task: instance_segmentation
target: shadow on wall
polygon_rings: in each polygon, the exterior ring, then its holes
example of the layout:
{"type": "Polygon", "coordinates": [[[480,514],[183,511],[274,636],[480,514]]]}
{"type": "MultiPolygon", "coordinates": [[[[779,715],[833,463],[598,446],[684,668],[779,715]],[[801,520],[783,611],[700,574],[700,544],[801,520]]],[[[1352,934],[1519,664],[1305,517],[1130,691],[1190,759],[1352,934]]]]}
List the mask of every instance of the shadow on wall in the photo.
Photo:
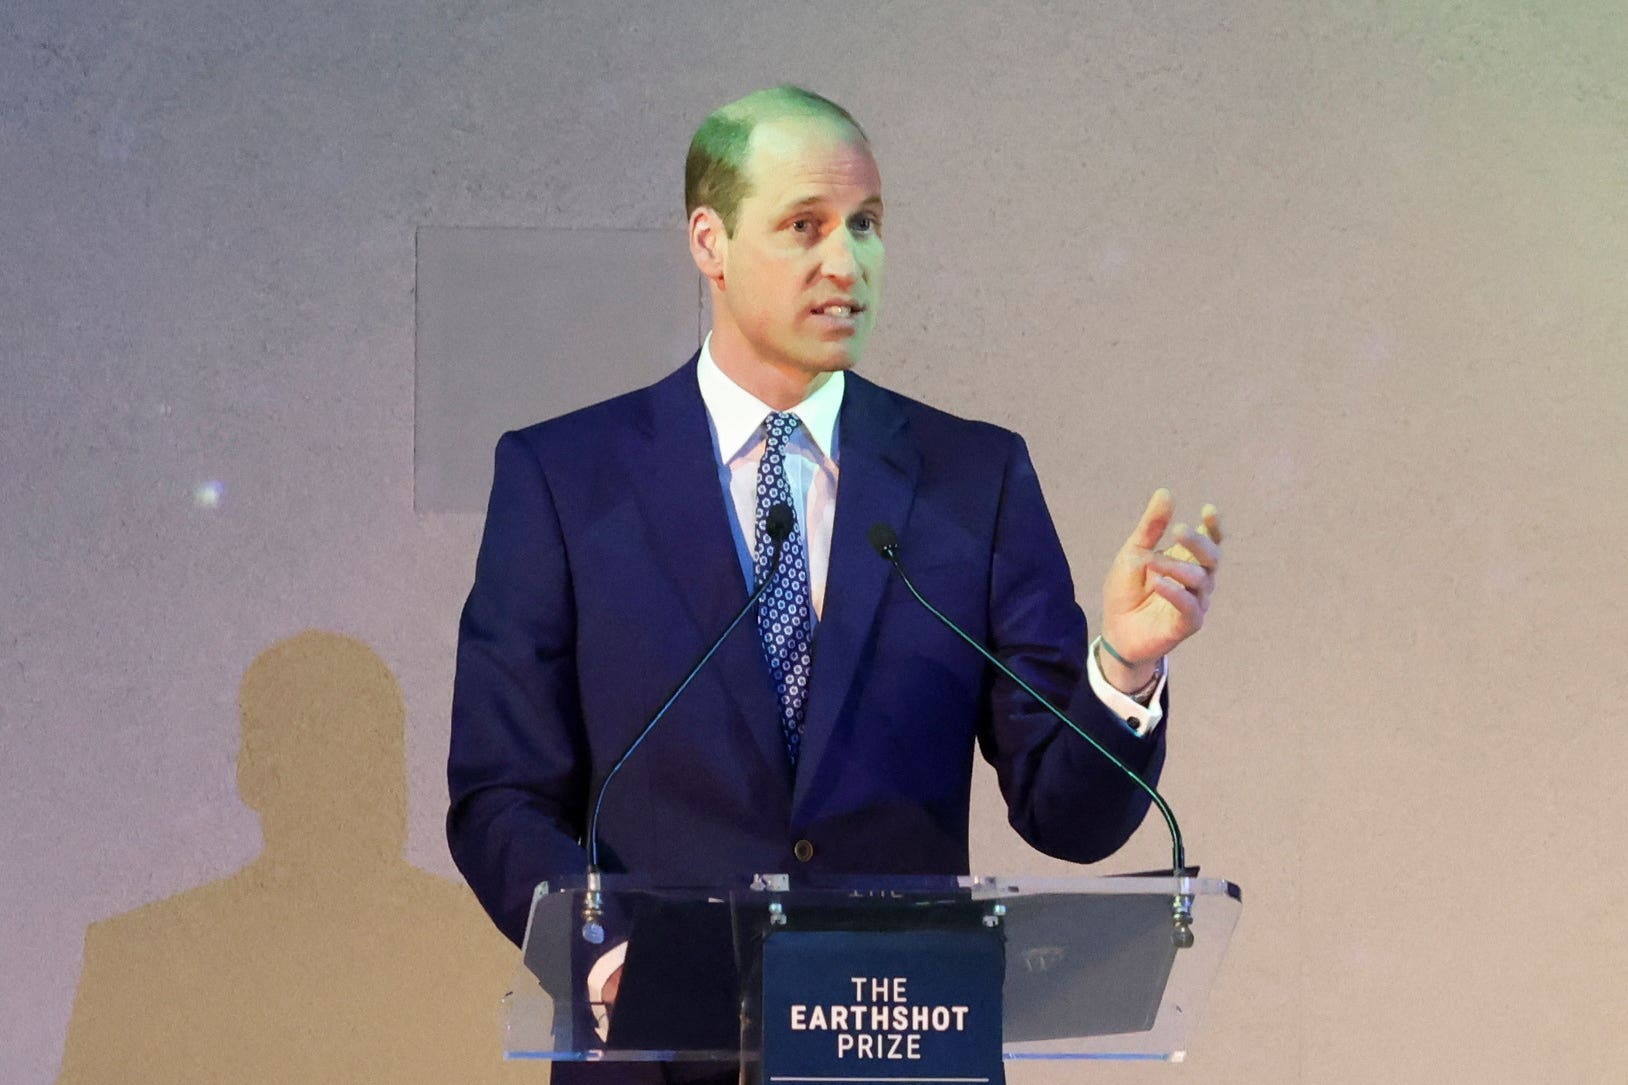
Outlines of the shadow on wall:
{"type": "Polygon", "coordinates": [[[516,1079],[523,1066],[501,1061],[500,997],[516,971],[516,951],[492,927],[465,886],[422,872],[402,860],[406,815],[403,702],[396,679],[364,643],[332,633],[309,630],[271,646],[254,660],[241,685],[242,740],[237,773],[242,799],[260,815],[265,846],[257,860],[235,875],[90,926],[59,1082],[469,1082],[516,1079]]]}

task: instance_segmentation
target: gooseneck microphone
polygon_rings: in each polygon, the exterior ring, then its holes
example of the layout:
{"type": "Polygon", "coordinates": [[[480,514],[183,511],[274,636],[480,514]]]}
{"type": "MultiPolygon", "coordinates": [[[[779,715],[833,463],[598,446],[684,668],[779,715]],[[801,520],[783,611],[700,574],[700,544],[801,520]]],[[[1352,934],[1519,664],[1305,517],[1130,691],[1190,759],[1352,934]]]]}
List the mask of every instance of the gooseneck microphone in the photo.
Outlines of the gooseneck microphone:
{"type": "Polygon", "coordinates": [[[783,546],[794,526],[793,512],[787,504],[777,501],[766,513],[765,531],[773,545],[768,571],[739,611],[693,667],[665,699],[642,730],[615,762],[599,786],[585,837],[589,856],[586,891],[584,896],[582,938],[596,946],[604,941],[602,879],[599,863],[598,825],[604,800],[611,781],[747,614],[751,611],[773,581],[781,561],[783,546]]]}
{"type": "Polygon", "coordinates": [[[1173,852],[1173,875],[1178,881],[1178,890],[1172,899],[1173,939],[1178,949],[1193,946],[1191,896],[1179,892],[1179,881],[1187,872],[1183,840],[1174,814],[1156,788],[1112,753],[925,598],[908,577],[899,557],[899,540],[893,528],[879,521],[870,527],[867,534],[868,541],[881,557],[889,562],[913,597],[932,615],[1032,697],[1051,714],[1085,740],[1151,797],[1165,819],[1172,838],[1173,852]]]}

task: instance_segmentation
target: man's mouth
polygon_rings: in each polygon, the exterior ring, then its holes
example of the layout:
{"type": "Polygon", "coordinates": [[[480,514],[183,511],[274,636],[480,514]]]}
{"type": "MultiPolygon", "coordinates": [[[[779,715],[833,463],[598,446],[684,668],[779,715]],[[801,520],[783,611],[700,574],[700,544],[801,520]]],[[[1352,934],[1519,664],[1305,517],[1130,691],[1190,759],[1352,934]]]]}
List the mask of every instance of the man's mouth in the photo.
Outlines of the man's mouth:
{"type": "Polygon", "coordinates": [[[850,318],[859,313],[864,311],[865,307],[853,302],[831,302],[814,308],[810,311],[815,315],[824,315],[836,318],[850,318]]]}

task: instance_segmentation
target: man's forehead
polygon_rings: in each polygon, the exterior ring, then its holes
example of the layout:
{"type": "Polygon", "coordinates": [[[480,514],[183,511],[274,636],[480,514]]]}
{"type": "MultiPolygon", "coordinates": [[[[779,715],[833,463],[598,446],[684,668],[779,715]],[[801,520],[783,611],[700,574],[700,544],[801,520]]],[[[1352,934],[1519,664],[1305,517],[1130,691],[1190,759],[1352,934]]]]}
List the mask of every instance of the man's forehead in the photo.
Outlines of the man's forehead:
{"type": "Polygon", "coordinates": [[[784,208],[828,201],[833,187],[844,187],[857,183],[866,189],[860,203],[881,205],[880,174],[867,142],[847,125],[824,118],[792,116],[761,122],[752,132],[745,172],[752,192],[784,208]]]}

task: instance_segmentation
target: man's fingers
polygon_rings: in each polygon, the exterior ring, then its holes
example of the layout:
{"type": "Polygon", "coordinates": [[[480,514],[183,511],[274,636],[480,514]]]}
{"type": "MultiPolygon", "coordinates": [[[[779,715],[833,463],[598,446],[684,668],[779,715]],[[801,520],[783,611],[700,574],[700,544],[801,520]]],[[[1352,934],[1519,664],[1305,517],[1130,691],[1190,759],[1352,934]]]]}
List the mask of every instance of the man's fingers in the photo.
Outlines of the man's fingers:
{"type": "Polygon", "coordinates": [[[1214,504],[1205,504],[1201,512],[1201,523],[1200,532],[1218,544],[1222,541],[1219,511],[1214,504]]]}
{"type": "Polygon", "coordinates": [[[1161,487],[1154,492],[1128,542],[1129,545],[1143,549],[1153,549],[1164,535],[1174,511],[1173,499],[1168,489],[1161,487]]]}
{"type": "Polygon", "coordinates": [[[1209,571],[1200,564],[1179,559],[1169,554],[1155,556],[1149,560],[1148,566],[1155,574],[1176,580],[1181,586],[1196,593],[1206,592],[1210,589],[1211,581],[1209,571]]]}
{"type": "Polygon", "coordinates": [[[1199,564],[1211,570],[1218,568],[1221,558],[1221,550],[1218,544],[1205,534],[1203,526],[1197,531],[1190,530],[1184,525],[1179,525],[1174,534],[1176,542],[1165,551],[1168,555],[1199,564]]]}
{"type": "Polygon", "coordinates": [[[1196,530],[1181,523],[1170,529],[1175,507],[1169,489],[1161,487],[1153,494],[1127,544],[1132,547],[1147,550],[1153,550],[1168,531],[1172,531],[1173,541],[1164,553],[1180,560],[1195,562],[1212,571],[1219,566],[1221,555],[1220,543],[1222,536],[1219,511],[1214,504],[1205,504],[1201,511],[1200,523],[1196,530]]]}
{"type": "Polygon", "coordinates": [[[1155,579],[1153,586],[1154,591],[1173,606],[1186,619],[1190,628],[1184,636],[1198,630],[1202,625],[1205,606],[1195,594],[1176,580],[1167,576],[1160,576],[1155,579]]]}

